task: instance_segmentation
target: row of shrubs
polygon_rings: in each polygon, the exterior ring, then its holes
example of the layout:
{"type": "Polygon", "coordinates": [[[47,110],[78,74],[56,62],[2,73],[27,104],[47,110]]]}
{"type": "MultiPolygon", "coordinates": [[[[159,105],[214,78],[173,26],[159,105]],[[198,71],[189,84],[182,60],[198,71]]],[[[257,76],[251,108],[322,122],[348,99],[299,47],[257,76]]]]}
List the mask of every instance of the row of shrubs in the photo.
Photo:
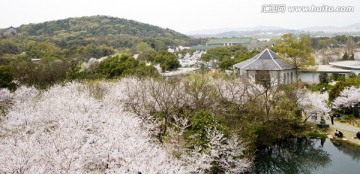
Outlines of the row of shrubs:
{"type": "Polygon", "coordinates": [[[72,60],[60,59],[49,61],[32,62],[31,60],[18,58],[11,61],[6,64],[0,64],[0,88],[7,88],[12,91],[16,90],[16,86],[21,85],[34,86],[41,89],[44,89],[54,84],[75,80],[98,79],[114,79],[130,75],[140,77],[159,77],[160,75],[156,68],[152,65],[146,65],[146,63],[138,60],[126,54],[122,54],[120,55],[113,56],[101,61],[87,62],[88,67],[84,66],[84,62],[72,60]]]}

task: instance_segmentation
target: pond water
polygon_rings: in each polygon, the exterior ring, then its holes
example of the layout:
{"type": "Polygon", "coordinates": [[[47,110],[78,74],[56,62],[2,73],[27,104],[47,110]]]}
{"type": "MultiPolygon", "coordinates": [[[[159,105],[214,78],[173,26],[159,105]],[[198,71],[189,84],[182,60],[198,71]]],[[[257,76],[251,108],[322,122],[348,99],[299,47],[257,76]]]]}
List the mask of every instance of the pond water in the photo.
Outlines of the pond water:
{"type": "Polygon", "coordinates": [[[360,147],[344,144],[335,144],[328,139],[324,140],[307,138],[294,138],[279,143],[270,149],[263,149],[258,152],[253,169],[250,173],[255,174],[296,174],[360,174],[360,147]]]}

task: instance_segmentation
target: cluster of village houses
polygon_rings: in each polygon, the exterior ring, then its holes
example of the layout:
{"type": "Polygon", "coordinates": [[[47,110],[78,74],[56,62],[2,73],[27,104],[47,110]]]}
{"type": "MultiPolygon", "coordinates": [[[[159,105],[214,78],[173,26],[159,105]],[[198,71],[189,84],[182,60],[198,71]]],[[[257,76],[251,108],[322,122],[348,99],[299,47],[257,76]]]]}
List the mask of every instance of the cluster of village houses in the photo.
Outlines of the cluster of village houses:
{"type": "MultiPolygon", "coordinates": [[[[265,41],[259,41],[249,37],[244,38],[231,38],[211,39],[204,45],[198,45],[190,47],[185,47],[169,48],[168,52],[174,52],[190,48],[196,50],[193,54],[178,55],[182,67],[196,67],[200,61],[201,55],[205,53],[207,49],[222,46],[228,46],[240,44],[250,49],[258,49],[265,48],[258,54],[252,58],[234,65],[233,66],[233,71],[237,74],[258,79],[264,78],[261,80],[270,80],[274,83],[283,84],[295,83],[296,79],[295,71],[294,67],[280,59],[277,54],[266,47],[270,42],[265,41]]],[[[351,74],[360,75],[360,61],[356,60],[348,60],[346,61],[339,61],[331,62],[327,65],[315,65],[299,72],[299,80],[306,83],[319,83],[319,75],[322,73],[327,73],[331,75],[335,73],[347,77],[351,74]]]]}

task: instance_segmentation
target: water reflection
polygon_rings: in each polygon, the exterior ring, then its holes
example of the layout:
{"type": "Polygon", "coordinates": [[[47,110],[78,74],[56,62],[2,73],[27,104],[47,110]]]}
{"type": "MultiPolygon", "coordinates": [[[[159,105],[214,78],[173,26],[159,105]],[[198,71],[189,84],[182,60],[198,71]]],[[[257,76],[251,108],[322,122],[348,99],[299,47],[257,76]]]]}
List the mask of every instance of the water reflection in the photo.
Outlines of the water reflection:
{"type": "Polygon", "coordinates": [[[290,173],[293,174],[302,173],[300,174],[312,173],[312,171],[320,167],[325,167],[331,164],[331,160],[330,156],[322,147],[324,140],[320,143],[318,139],[312,139],[304,137],[305,138],[295,138],[286,140],[276,144],[273,148],[269,149],[263,149],[258,152],[255,160],[255,164],[254,168],[251,173],[262,174],[279,174],[283,173],[286,174],[290,173]]]}
{"type": "Polygon", "coordinates": [[[358,161],[359,163],[360,159],[360,148],[356,146],[347,144],[346,143],[338,142],[334,142],[335,147],[340,151],[344,153],[346,155],[347,155],[351,157],[353,161],[358,161]]]}

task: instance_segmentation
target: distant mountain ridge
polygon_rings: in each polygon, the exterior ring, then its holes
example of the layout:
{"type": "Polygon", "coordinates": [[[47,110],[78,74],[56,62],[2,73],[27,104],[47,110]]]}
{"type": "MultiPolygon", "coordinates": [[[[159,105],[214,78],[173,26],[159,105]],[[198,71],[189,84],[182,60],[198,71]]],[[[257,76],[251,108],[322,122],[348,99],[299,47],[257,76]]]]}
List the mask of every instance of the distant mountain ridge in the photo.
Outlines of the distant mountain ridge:
{"type": "Polygon", "coordinates": [[[256,37],[263,38],[261,37],[267,38],[276,37],[280,36],[285,33],[292,33],[295,35],[303,34],[308,32],[313,35],[318,36],[331,36],[339,34],[345,34],[360,35],[360,23],[356,23],[342,27],[328,26],[318,26],[308,27],[296,29],[291,29],[273,26],[260,26],[245,28],[230,28],[210,29],[193,31],[187,33],[188,35],[201,38],[208,37],[222,38],[223,37],[256,37]]]}
{"type": "Polygon", "coordinates": [[[349,25],[343,27],[327,26],[316,26],[304,28],[300,29],[303,30],[308,30],[314,32],[318,31],[317,32],[321,31],[329,33],[338,32],[359,32],[360,30],[360,23],[357,23],[349,25]]]}

